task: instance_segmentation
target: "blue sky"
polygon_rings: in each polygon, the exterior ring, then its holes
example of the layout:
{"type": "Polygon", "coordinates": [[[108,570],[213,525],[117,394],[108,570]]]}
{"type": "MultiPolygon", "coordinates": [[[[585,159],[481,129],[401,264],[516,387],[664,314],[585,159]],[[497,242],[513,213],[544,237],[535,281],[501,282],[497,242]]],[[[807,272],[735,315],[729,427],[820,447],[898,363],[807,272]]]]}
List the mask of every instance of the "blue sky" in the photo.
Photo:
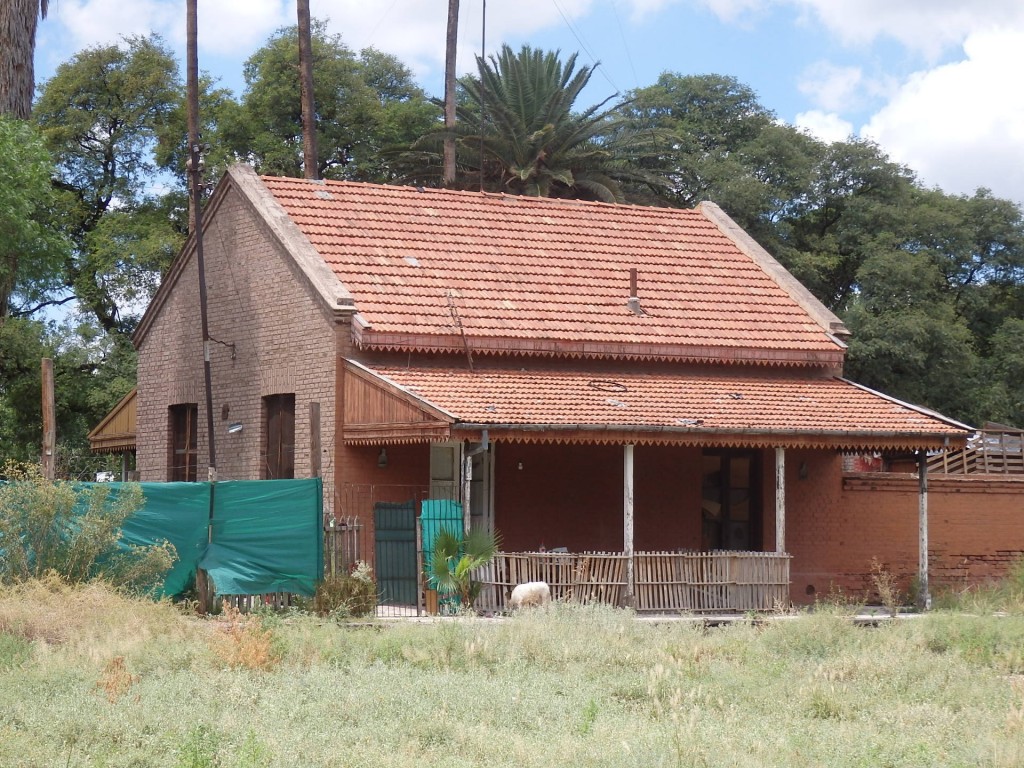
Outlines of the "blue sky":
{"type": "MultiPolygon", "coordinates": [[[[971,194],[978,187],[990,187],[996,194],[1024,204],[1024,26],[1024,4],[1018,0],[514,0],[487,1],[487,51],[505,43],[579,52],[580,63],[602,62],[586,94],[587,106],[615,93],[652,84],[661,72],[728,74],[751,86],[778,117],[830,141],[851,135],[873,138],[894,158],[916,170],[924,183],[958,194],[971,194]]],[[[413,69],[419,83],[431,94],[441,94],[447,0],[310,0],[313,17],[330,19],[330,26],[355,50],[370,45],[395,54],[413,69]]],[[[37,48],[37,79],[49,78],[58,64],[83,47],[117,41],[123,35],[157,32],[183,57],[185,0],[58,0],[40,27],[37,48]]],[[[242,63],[278,27],[295,22],[295,7],[291,0],[199,0],[200,66],[238,94],[243,87],[242,63]]],[[[468,71],[481,47],[481,0],[461,0],[459,71],[468,71]]]]}

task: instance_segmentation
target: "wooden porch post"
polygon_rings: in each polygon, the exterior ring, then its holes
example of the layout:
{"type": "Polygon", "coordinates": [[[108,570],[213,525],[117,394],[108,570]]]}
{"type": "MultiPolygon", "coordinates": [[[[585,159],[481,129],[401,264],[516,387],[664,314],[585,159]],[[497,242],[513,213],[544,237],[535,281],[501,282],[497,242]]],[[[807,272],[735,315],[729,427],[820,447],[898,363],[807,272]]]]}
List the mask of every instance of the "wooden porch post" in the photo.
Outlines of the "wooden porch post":
{"type": "Polygon", "coordinates": [[[918,606],[926,611],[931,608],[931,598],[929,589],[928,566],[928,547],[927,454],[926,450],[919,450],[918,455],[919,481],[919,576],[918,606]]]}
{"type": "Polygon", "coordinates": [[[468,450],[463,453],[462,472],[462,481],[463,485],[462,492],[464,535],[468,535],[470,530],[471,520],[470,516],[471,512],[470,504],[471,500],[472,474],[473,470],[472,463],[472,456],[468,450]]]}
{"type": "Polygon", "coordinates": [[[786,507],[785,498],[785,448],[776,446],[775,451],[775,493],[776,542],[775,551],[780,554],[785,552],[785,531],[786,527],[785,520],[786,507]]]}
{"type": "Polygon", "coordinates": [[[635,604],[634,534],[634,445],[628,443],[624,448],[624,552],[626,559],[626,572],[625,605],[632,608],[635,604]]]}

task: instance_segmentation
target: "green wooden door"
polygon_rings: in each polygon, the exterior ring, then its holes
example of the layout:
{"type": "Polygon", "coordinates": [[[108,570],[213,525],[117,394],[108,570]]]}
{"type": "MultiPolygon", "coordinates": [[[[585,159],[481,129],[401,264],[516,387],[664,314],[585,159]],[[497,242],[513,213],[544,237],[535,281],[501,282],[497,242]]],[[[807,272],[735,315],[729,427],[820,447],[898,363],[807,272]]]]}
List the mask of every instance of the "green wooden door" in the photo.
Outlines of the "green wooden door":
{"type": "Polygon", "coordinates": [[[381,605],[416,605],[417,580],[416,575],[416,505],[414,501],[400,503],[378,502],[374,507],[376,571],[381,605]]]}

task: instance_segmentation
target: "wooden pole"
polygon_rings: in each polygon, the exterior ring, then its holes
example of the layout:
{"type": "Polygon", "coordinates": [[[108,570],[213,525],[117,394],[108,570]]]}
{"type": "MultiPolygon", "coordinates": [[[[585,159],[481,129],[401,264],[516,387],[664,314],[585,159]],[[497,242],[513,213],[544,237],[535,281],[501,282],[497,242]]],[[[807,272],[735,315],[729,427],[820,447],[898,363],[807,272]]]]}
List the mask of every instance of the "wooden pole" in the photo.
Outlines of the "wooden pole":
{"type": "Polygon", "coordinates": [[[42,358],[41,365],[42,391],[42,409],[43,433],[41,462],[43,475],[46,480],[53,481],[55,477],[56,447],[55,405],[54,390],[53,360],[49,358],[42,358]]]}
{"type": "Polygon", "coordinates": [[[314,180],[319,178],[318,163],[318,146],[316,132],[316,125],[313,70],[313,59],[311,43],[311,28],[309,0],[297,0],[298,38],[299,47],[300,91],[303,131],[304,169],[304,178],[314,180]]]}
{"type": "Polygon", "coordinates": [[[454,183],[456,175],[455,138],[453,133],[456,123],[456,77],[455,73],[457,46],[459,0],[449,0],[446,43],[444,111],[446,134],[443,146],[443,181],[447,187],[454,183]]]}
{"type": "Polygon", "coordinates": [[[310,477],[320,477],[322,473],[321,452],[322,448],[321,443],[320,402],[309,402],[309,409],[310,433],[310,477]]]}
{"type": "Polygon", "coordinates": [[[624,553],[626,557],[626,577],[625,606],[630,607],[635,607],[635,566],[634,543],[634,445],[628,443],[624,448],[624,553]]]}
{"type": "MultiPolygon", "coordinates": [[[[217,480],[210,351],[210,339],[207,308],[208,304],[203,245],[202,202],[202,148],[199,131],[199,93],[197,35],[197,0],[187,0],[186,6],[187,26],[187,113],[189,152],[188,163],[191,208],[193,215],[193,230],[199,286],[200,315],[203,344],[205,400],[208,446],[208,479],[214,485],[217,480]]],[[[197,569],[197,588],[201,612],[213,610],[213,595],[208,575],[203,569],[197,569]]],[[[214,500],[215,486],[211,484],[208,523],[208,544],[212,539],[212,525],[215,505],[214,500]]]]}
{"type": "Polygon", "coordinates": [[[776,542],[775,551],[780,554],[785,552],[786,509],[785,492],[785,449],[781,447],[775,447],[775,473],[776,497],[775,502],[776,524],[776,542]]]}
{"type": "Polygon", "coordinates": [[[929,589],[928,536],[928,497],[927,468],[927,453],[924,449],[918,452],[919,486],[919,575],[918,606],[925,611],[931,608],[931,597],[929,589]]]}

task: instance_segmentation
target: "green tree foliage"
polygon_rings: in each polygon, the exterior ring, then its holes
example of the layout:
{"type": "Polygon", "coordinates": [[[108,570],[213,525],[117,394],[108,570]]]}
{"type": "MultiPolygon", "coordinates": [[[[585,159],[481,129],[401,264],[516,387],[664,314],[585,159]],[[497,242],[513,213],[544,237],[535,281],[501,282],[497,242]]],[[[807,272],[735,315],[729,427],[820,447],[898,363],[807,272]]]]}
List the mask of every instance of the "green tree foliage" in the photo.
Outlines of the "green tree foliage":
{"type": "Polygon", "coordinates": [[[730,76],[662,74],[654,85],[634,91],[619,110],[635,131],[654,134],[659,151],[643,157],[644,168],[664,181],[656,190],[663,204],[692,207],[706,199],[717,203],[769,249],[778,238],[776,230],[780,219],[810,186],[814,170],[823,149],[819,143],[791,127],[779,123],[774,114],[759,103],[753,90],[730,76]]]}
{"type": "Polygon", "coordinates": [[[55,327],[27,318],[11,318],[0,329],[0,464],[8,460],[37,461],[40,453],[42,430],[40,361],[44,356],[54,359],[55,412],[58,438],[57,465],[59,476],[75,479],[90,479],[95,471],[108,467],[106,458],[89,455],[86,437],[101,419],[135,385],[136,355],[130,343],[123,335],[104,333],[91,323],[55,327]]]}
{"type": "Polygon", "coordinates": [[[8,464],[4,468],[5,484],[0,485],[0,539],[4,547],[4,556],[0,561],[0,584],[44,578],[51,570],[72,584],[101,578],[115,585],[146,592],[158,588],[177,555],[169,542],[146,546],[131,545],[121,540],[121,529],[126,519],[140,509],[144,502],[140,486],[125,483],[113,498],[110,485],[98,484],[82,487],[61,481],[48,481],[42,477],[37,466],[8,464]]]}
{"type": "Polygon", "coordinates": [[[129,332],[160,277],[183,241],[185,214],[162,195],[154,154],[158,137],[182,95],[176,62],[157,37],[128,38],[123,47],[113,45],[86,49],[58,68],[55,76],[45,83],[33,114],[58,165],[58,224],[75,245],[61,272],[64,284],[105,331],[129,332]]]}
{"type": "MultiPolygon", "coordinates": [[[[461,78],[461,103],[457,108],[456,138],[458,178],[456,186],[475,189],[482,185],[487,190],[534,196],[582,198],[621,203],[627,198],[623,186],[630,181],[638,186],[652,179],[637,165],[636,158],[650,146],[649,135],[634,133],[613,108],[604,108],[609,99],[578,112],[572,109],[595,70],[589,66],[576,67],[576,54],[561,62],[558,52],[547,52],[525,46],[517,53],[506,45],[488,60],[477,56],[478,75],[461,78]]],[[[427,134],[415,144],[407,158],[420,165],[409,175],[434,185],[442,182],[442,143],[447,133],[442,127],[427,134]]]]}
{"type": "MultiPolygon", "coordinates": [[[[430,128],[440,113],[413,82],[410,70],[394,57],[369,48],[356,57],[338,35],[327,34],[324,22],[312,22],[312,45],[320,178],[385,182],[395,177],[382,159],[381,150],[395,144],[406,144],[430,128]]],[[[251,161],[260,173],[302,177],[303,149],[300,92],[298,85],[298,39],[296,26],[280,30],[246,62],[244,72],[246,87],[239,110],[228,115],[221,131],[235,158],[251,161]]]]}
{"type": "Polygon", "coordinates": [[[0,325],[11,314],[17,315],[29,313],[33,305],[38,305],[53,286],[58,267],[68,250],[66,241],[46,225],[54,205],[54,195],[51,183],[53,165],[40,137],[30,124],[12,118],[0,117],[0,325]],[[12,296],[16,303],[11,306],[12,296]]]}

